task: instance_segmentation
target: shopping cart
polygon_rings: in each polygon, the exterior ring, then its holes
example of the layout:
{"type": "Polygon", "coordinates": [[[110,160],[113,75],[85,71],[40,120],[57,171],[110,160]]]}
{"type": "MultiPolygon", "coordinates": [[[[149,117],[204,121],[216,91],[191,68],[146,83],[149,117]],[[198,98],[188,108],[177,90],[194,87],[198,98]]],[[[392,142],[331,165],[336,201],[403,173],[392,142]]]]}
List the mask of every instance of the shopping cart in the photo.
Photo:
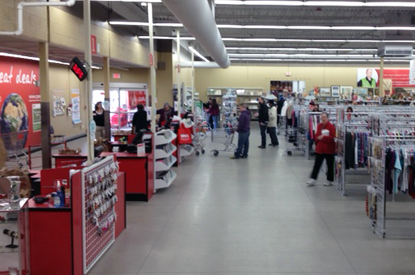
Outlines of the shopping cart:
{"type": "Polygon", "coordinates": [[[306,136],[303,130],[303,129],[295,127],[289,126],[288,126],[286,130],[286,142],[291,143],[292,143],[294,147],[288,148],[286,150],[287,154],[291,157],[293,150],[305,151],[305,148],[306,136]]]}
{"type": "Polygon", "coordinates": [[[205,121],[199,121],[195,126],[195,133],[194,133],[192,142],[194,149],[195,147],[195,152],[196,156],[200,156],[200,153],[204,154],[205,153],[204,146],[202,142],[206,137],[207,133],[207,132],[211,130],[210,125],[205,121]]]}
{"type": "Polygon", "coordinates": [[[27,130],[23,131],[15,132],[10,133],[0,134],[0,138],[3,143],[6,154],[6,162],[7,166],[17,166],[12,163],[17,164],[21,168],[24,166],[21,160],[22,156],[26,158],[26,162],[28,161],[28,157],[24,150],[25,145],[27,140],[28,132],[27,130]]]}
{"type": "Polygon", "coordinates": [[[234,152],[237,148],[237,146],[233,143],[235,131],[235,128],[231,127],[226,127],[218,129],[213,129],[211,132],[211,137],[212,143],[221,144],[225,147],[222,149],[215,149],[211,150],[214,156],[218,156],[219,155],[219,151],[228,152],[234,152]]]}

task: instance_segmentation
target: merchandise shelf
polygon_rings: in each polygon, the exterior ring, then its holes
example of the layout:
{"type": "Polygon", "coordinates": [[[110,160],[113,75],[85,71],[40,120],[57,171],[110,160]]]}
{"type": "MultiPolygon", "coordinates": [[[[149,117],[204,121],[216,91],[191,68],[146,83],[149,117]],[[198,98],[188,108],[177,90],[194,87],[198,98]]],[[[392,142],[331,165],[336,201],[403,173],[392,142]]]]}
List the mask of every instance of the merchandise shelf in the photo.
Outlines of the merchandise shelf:
{"type": "Polygon", "coordinates": [[[170,187],[174,180],[176,179],[177,175],[174,171],[170,170],[165,173],[165,174],[158,176],[161,178],[157,178],[155,181],[155,189],[167,188],[170,187]]]}
{"type": "Polygon", "coordinates": [[[177,147],[171,143],[167,143],[162,149],[156,149],[155,152],[155,158],[158,159],[167,158],[173,154],[177,149],[177,147]]]}
{"type": "Polygon", "coordinates": [[[158,132],[157,132],[155,136],[155,145],[162,145],[170,143],[175,139],[176,139],[177,135],[173,132],[170,130],[163,130],[158,132]]]}
{"type": "Polygon", "coordinates": [[[194,148],[193,146],[185,145],[181,145],[180,150],[180,156],[183,157],[189,156],[194,152],[194,148]]]}
{"type": "Polygon", "coordinates": [[[174,164],[177,160],[175,156],[172,155],[167,158],[166,157],[167,162],[168,163],[166,163],[162,161],[156,161],[155,167],[155,171],[157,172],[162,171],[166,171],[170,169],[174,164]]]}

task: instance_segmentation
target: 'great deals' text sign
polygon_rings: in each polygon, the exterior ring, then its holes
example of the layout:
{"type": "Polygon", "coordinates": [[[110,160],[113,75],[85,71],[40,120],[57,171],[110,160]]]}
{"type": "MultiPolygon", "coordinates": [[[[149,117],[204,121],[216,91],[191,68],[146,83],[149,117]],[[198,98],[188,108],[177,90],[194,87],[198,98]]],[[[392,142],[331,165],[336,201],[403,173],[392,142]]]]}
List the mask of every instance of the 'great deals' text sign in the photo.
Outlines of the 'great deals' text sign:
{"type": "Polygon", "coordinates": [[[30,145],[40,144],[41,136],[40,127],[41,123],[40,108],[40,89],[34,85],[39,78],[39,69],[38,62],[34,61],[4,57],[0,57],[0,135],[7,150],[19,150],[30,145]]]}

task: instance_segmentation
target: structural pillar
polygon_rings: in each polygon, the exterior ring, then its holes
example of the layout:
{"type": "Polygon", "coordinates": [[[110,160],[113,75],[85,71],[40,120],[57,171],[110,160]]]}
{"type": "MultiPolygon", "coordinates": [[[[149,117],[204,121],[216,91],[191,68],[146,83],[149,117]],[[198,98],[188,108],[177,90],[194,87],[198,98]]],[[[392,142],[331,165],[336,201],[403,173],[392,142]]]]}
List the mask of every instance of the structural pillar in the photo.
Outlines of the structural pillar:
{"type": "MultiPolygon", "coordinates": [[[[110,66],[109,57],[104,57],[103,59],[103,63],[104,83],[104,87],[105,99],[103,99],[107,102],[110,102],[110,66]]],[[[105,120],[105,138],[110,139],[111,137],[110,116],[110,109],[108,108],[104,110],[105,120]]]]}
{"type": "Polygon", "coordinates": [[[91,65],[92,65],[91,42],[91,17],[90,0],[83,0],[84,19],[84,24],[85,54],[85,58],[86,64],[88,71],[88,76],[85,82],[85,90],[87,97],[86,106],[87,116],[87,124],[86,122],[87,130],[87,162],[89,166],[93,163],[94,155],[94,143],[96,127],[95,123],[93,122],[92,105],[92,70],[91,65]]]}
{"type": "Polygon", "coordinates": [[[195,90],[195,78],[194,61],[194,53],[195,52],[191,51],[191,59],[192,63],[191,72],[191,89],[192,94],[191,96],[192,108],[192,112],[195,118],[195,104],[194,100],[195,90]]]}
{"type": "Polygon", "coordinates": [[[176,111],[177,111],[179,117],[180,117],[181,111],[182,100],[181,95],[182,95],[181,90],[181,58],[180,31],[178,28],[176,32],[177,36],[177,52],[176,50],[177,56],[177,84],[178,90],[177,99],[177,103],[178,107],[176,111]]]}
{"type": "Polygon", "coordinates": [[[384,57],[381,57],[380,60],[380,68],[379,85],[379,96],[381,97],[385,96],[384,87],[383,75],[384,67],[384,57]]]}
{"type": "MultiPolygon", "coordinates": [[[[149,32],[150,37],[149,44],[150,49],[149,57],[150,69],[151,97],[151,131],[155,136],[156,130],[156,111],[157,113],[156,104],[156,71],[154,63],[154,39],[153,34],[154,36],[153,25],[153,10],[152,3],[148,3],[148,10],[149,32]]],[[[156,146],[154,141],[151,147],[154,153],[156,146]]],[[[156,176],[155,169],[153,169],[153,177],[155,182],[156,176]]],[[[155,160],[157,159],[153,158],[153,165],[155,166],[155,160]]],[[[153,140],[155,141],[155,137],[153,140]]]]}
{"type": "Polygon", "coordinates": [[[42,169],[48,169],[52,167],[51,152],[50,124],[50,92],[49,65],[48,61],[49,57],[49,48],[47,42],[39,42],[39,72],[40,84],[41,106],[41,129],[42,133],[47,133],[41,135],[42,155],[42,169]]]}

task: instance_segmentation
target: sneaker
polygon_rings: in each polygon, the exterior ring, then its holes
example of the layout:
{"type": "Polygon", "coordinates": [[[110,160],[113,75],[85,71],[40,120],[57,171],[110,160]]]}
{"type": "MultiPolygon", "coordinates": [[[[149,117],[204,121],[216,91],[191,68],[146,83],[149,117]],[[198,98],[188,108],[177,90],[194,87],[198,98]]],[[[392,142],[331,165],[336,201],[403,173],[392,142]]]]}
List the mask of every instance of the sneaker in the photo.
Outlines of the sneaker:
{"type": "Polygon", "coordinates": [[[241,156],[242,159],[247,159],[249,157],[247,156],[241,156]]]}
{"type": "Polygon", "coordinates": [[[333,184],[333,182],[332,181],[328,181],[323,184],[325,186],[332,186],[333,184]]]}
{"type": "Polygon", "coordinates": [[[231,156],[230,159],[239,159],[239,157],[233,156],[231,156]]]}
{"type": "Polygon", "coordinates": [[[258,148],[263,149],[267,148],[264,146],[258,146],[258,148]]]}
{"type": "Polygon", "coordinates": [[[309,186],[314,186],[315,184],[315,180],[314,179],[310,179],[305,183],[309,186]]]}

